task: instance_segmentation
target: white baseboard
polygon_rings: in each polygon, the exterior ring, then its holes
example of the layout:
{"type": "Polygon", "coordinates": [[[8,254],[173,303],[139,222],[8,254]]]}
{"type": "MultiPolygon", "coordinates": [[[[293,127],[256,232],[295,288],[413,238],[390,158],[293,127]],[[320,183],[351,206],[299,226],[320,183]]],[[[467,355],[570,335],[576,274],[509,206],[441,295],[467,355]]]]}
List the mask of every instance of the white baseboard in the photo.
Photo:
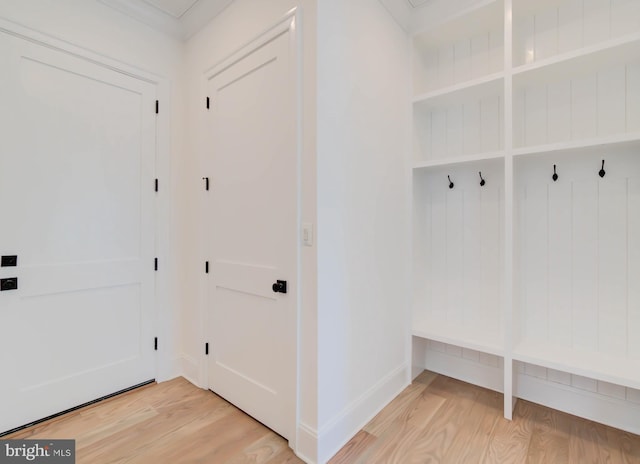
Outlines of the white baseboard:
{"type": "Polygon", "coordinates": [[[317,440],[318,456],[317,462],[321,464],[325,463],[336,453],[356,434],[381,410],[388,404],[407,386],[408,372],[409,367],[406,363],[399,366],[388,374],[359,397],[348,405],[337,415],[320,429],[317,440]]]}
{"type": "Polygon", "coordinates": [[[199,373],[200,369],[198,361],[187,355],[183,355],[179,358],[180,360],[180,375],[187,379],[191,383],[200,388],[206,388],[199,381],[200,377],[199,373]]]}
{"type": "Polygon", "coordinates": [[[543,405],[561,411],[640,435],[640,404],[587,391],[583,391],[576,388],[519,373],[517,377],[517,382],[513,393],[519,398],[543,405]]]}
{"type": "Polygon", "coordinates": [[[295,454],[307,464],[316,464],[318,445],[318,434],[317,430],[300,421],[297,428],[297,444],[295,454]]]}

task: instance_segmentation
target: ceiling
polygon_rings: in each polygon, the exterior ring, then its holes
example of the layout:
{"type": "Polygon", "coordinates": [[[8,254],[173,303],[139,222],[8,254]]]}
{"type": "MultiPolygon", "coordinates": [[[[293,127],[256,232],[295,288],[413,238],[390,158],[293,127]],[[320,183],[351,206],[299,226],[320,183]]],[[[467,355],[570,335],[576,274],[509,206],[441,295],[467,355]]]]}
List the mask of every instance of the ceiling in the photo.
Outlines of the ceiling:
{"type": "Polygon", "coordinates": [[[98,1],[156,29],[182,40],[188,39],[196,33],[230,4],[234,0],[98,0],[98,1]]]}
{"type": "Polygon", "coordinates": [[[200,0],[142,0],[151,6],[156,8],[161,11],[177,19],[181,18],[186,12],[196,4],[200,0]]]}
{"type": "MultiPolygon", "coordinates": [[[[235,0],[96,0],[154,28],[182,40],[190,38],[235,0]]],[[[485,3],[490,0],[379,0],[396,20],[408,33],[412,34],[422,29],[427,28],[445,18],[454,16],[475,5],[485,3]]]]}

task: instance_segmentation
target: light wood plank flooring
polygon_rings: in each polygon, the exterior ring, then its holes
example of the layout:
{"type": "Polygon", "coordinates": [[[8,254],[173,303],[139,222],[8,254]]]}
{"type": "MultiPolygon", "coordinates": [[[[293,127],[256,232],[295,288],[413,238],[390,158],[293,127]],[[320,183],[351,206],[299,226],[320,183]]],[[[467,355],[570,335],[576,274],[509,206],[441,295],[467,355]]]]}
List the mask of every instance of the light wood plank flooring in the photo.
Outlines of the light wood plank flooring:
{"type": "Polygon", "coordinates": [[[3,438],[69,438],[76,439],[77,464],[136,463],[144,464],[225,463],[231,464],[252,463],[268,464],[303,463],[294,454],[284,439],[213,393],[197,388],[181,377],[168,382],[147,386],[82,409],[3,438]]]}
{"type": "Polygon", "coordinates": [[[502,395],[473,385],[425,371],[408,387],[374,418],[331,460],[330,464],[396,463],[400,464],[425,463],[580,463],[640,463],[640,437],[522,400],[517,402],[513,422],[502,418],[502,395]]]}
{"type": "MultiPolygon", "coordinates": [[[[519,401],[512,422],[502,419],[502,398],[500,394],[425,371],[391,403],[373,419],[331,460],[331,464],[410,463],[640,463],[640,437],[524,401],[519,401]]],[[[247,463],[284,464],[302,463],[288,447],[285,440],[211,392],[199,389],[181,378],[169,382],[145,387],[3,438],[75,438],[77,442],[78,464],[127,463],[173,464],[189,463],[234,464],[247,463]]]]}

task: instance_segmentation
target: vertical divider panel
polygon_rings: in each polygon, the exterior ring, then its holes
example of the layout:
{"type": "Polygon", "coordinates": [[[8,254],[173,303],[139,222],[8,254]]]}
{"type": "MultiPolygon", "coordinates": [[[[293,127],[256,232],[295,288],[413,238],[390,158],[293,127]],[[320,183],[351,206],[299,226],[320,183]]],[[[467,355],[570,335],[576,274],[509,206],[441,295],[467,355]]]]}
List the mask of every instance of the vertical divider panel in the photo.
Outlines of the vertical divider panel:
{"type": "Polygon", "coordinates": [[[628,200],[627,209],[628,219],[627,238],[628,242],[627,285],[628,292],[627,297],[628,320],[627,327],[628,348],[627,355],[631,358],[636,359],[640,359],[640,285],[638,284],[640,281],[640,178],[629,179],[628,190],[628,200]]]}
{"type": "Polygon", "coordinates": [[[504,222],[503,264],[504,270],[504,286],[502,294],[502,314],[504,347],[503,372],[504,376],[503,391],[503,414],[506,419],[511,420],[513,415],[514,401],[513,395],[515,378],[513,370],[513,358],[514,302],[514,200],[514,186],[513,145],[513,45],[513,0],[504,0],[503,21],[503,41],[504,45],[503,62],[505,75],[504,79],[502,133],[505,154],[504,163],[504,208],[503,212],[504,222]]]}

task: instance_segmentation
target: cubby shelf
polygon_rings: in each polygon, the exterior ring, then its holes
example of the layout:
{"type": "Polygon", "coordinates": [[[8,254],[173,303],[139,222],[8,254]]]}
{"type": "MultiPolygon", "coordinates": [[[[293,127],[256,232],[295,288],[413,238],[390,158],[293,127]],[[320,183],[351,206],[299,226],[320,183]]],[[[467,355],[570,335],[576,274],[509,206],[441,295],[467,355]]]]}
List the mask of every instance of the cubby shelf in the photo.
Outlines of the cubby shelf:
{"type": "Polygon", "coordinates": [[[505,155],[504,151],[498,151],[496,152],[490,152],[458,157],[437,159],[426,161],[415,162],[413,168],[414,170],[418,170],[439,167],[443,167],[477,162],[482,161],[499,159],[503,159],[505,155]]]}
{"type": "Polygon", "coordinates": [[[569,75],[584,74],[618,63],[623,63],[631,57],[637,56],[640,51],[640,32],[613,39],[594,45],[554,56],[514,68],[513,73],[514,82],[519,85],[534,81],[538,83],[561,76],[565,77],[569,75]]]}
{"type": "Polygon", "coordinates": [[[498,331],[492,332],[483,331],[476,328],[445,322],[434,318],[422,317],[414,323],[412,333],[413,336],[449,344],[502,357],[504,354],[504,348],[500,342],[504,338],[498,331]]]}
{"type": "Polygon", "coordinates": [[[608,355],[597,352],[580,350],[544,341],[537,341],[525,340],[515,346],[512,359],[574,374],[628,387],[640,389],[640,359],[631,359],[608,355]]]}
{"type": "Polygon", "coordinates": [[[640,133],[624,134],[601,137],[585,140],[568,141],[527,147],[517,148],[512,151],[512,155],[517,157],[522,156],[532,156],[552,153],[563,154],[561,153],[570,154],[575,153],[579,151],[583,153],[597,151],[603,152],[609,148],[616,148],[628,146],[640,145],[640,133]]]}
{"type": "Polygon", "coordinates": [[[464,102],[472,98],[476,98],[493,93],[499,93],[502,91],[504,72],[500,72],[489,75],[430,92],[415,96],[413,100],[413,104],[427,104],[430,106],[437,106],[464,102]]]}

